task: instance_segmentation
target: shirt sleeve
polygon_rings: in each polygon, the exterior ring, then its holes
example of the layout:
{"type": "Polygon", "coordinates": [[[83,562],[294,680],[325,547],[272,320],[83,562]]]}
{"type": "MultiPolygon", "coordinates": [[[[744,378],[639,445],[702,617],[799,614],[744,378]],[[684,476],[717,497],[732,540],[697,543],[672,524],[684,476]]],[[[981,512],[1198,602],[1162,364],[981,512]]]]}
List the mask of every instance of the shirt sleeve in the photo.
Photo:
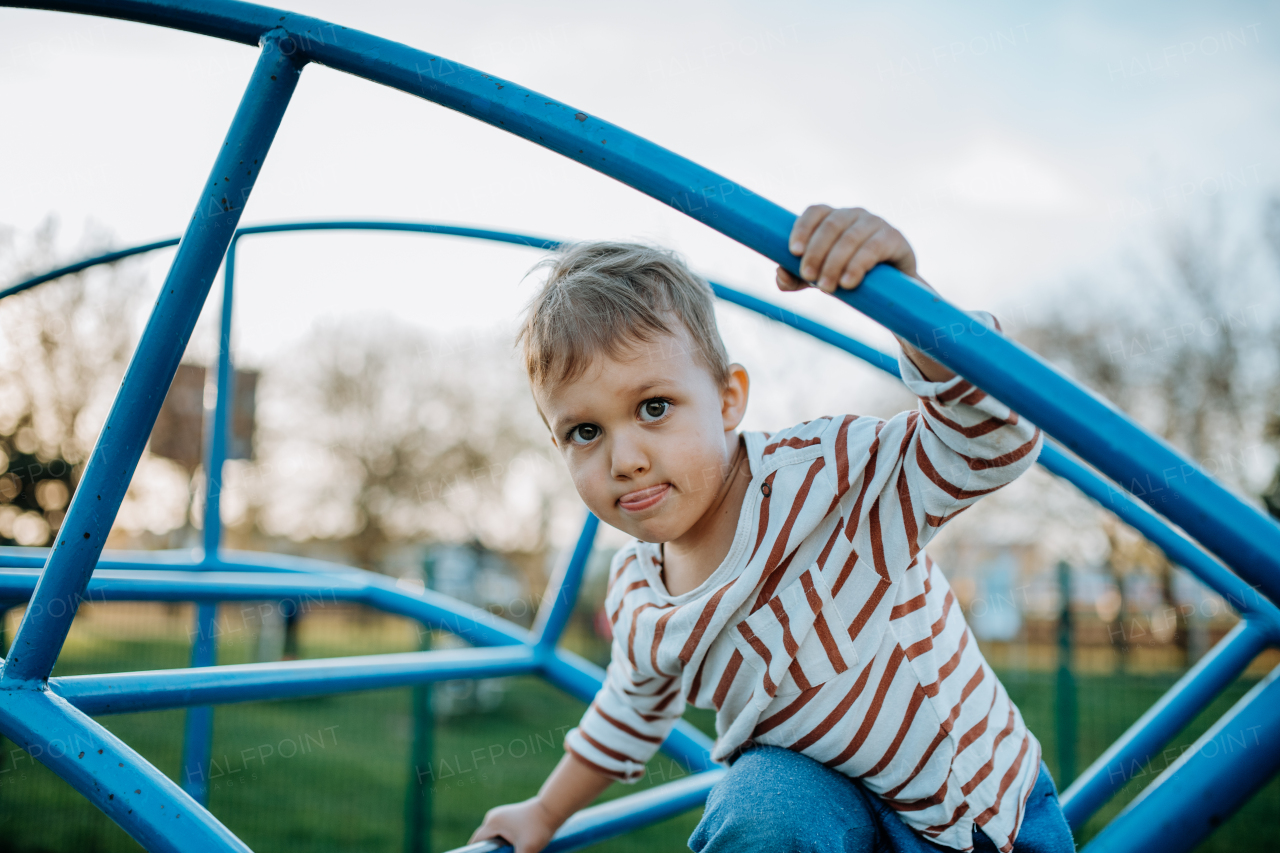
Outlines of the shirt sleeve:
{"type": "Polygon", "coordinates": [[[605,680],[577,726],[565,733],[564,748],[597,771],[627,784],[635,783],[643,777],[646,764],[659,748],[683,713],[686,705],[679,676],[642,678],[631,666],[616,630],[605,680]]]}
{"type": "MultiPolygon", "coordinates": [[[[918,397],[917,409],[900,413],[887,421],[847,416],[841,422],[833,419],[828,431],[835,435],[834,472],[838,498],[848,509],[845,536],[831,539],[836,561],[833,590],[838,592],[849,572],[844,568],[848,560],[866,560],[879,578],[853,595],[872,599],[865,615],[868,619],[889,588],[911,566],[924,546],[947,522],[985,496],[1014,480],[1035,462],[1042,444],[1041,430],[958,375],[944,382],[928,382],[903,351],[898,357],[901,376],[908,389],[918,397]]],[[[984,312],[973,313],[988,328],[999,328],[993,316],[984,312]]],[[[858,613],[863,605],[854,601],[850,606],[858,613]]]]}
{"type": "MultiPolygon", "coordinates": [[[[917,412],[909,416],[901,461],[900,481],[893,484],[903,502],[903,515],[912,515],[919,524],[916,547],[921,547],[941,526],[982,497],[1015,480],[1036,461],[1042,445],[1042,432],[1011,409],[958,375],[944,382],[929,382],[903,350],[899,356],[899,365],[904,383],[919,399],[917,412]]],[[[989,312],[969,312],[990,329],[1000,330],[998,322],[989,312]]]]}
{"type": "Polygon", "coordinates": [[[597,771],[630,785],[643,777],[645,766],[683,714],[686,703],[679,676],[646,678],[632,666],[623,639],[630,630],[631,615],[624,606],[629,590],[638,576],[634,570],[636,555],[634,548],[626,547],[616,553],[610,567],[605,606],[612,623],[611,657],[602,685],[577,726],[567,732],[564,738],[564,748],[597,771]]]}

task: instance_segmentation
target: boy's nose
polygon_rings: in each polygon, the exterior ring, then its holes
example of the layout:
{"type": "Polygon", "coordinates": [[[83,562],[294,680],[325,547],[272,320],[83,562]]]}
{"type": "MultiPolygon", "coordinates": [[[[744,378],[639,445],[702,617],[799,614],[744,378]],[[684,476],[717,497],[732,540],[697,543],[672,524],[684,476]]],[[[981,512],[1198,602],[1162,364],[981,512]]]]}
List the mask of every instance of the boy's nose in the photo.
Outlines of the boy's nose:
{"type": "Polygon", "coordinates": [[[617,436],[613,443],[611,459],[612,466],[611,475],[618,479],[625,479],[644,474],[649,468],[648,455],[641,443],[625,436],[617,436]]]}

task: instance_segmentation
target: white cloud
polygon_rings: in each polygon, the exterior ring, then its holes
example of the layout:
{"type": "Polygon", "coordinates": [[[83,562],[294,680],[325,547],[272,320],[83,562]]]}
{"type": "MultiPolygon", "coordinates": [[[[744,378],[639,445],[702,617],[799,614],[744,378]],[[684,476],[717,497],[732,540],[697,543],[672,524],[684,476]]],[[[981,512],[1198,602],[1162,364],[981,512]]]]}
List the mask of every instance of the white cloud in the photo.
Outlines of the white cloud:
{"type": "Polygon", "coordinates": [[[1066,176],[1028,150],[1003,141],[985,140],[974,144],[953,163],[947,166],[940,177],[940,183],[960,200],[979,207],[1033,211],[1062,212],[1082,204],[1082,199],[1071,187],[1066,176]]]}

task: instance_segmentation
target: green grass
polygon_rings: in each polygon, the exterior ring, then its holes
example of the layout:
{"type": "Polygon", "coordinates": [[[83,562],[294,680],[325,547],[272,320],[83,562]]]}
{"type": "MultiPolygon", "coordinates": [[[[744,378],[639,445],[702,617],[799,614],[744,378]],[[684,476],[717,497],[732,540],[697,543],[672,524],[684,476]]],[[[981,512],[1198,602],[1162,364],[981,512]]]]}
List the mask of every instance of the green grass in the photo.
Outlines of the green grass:
{"type": "MultiPolygon", "coordinates": [[[[310,699],[223,706],[216,712],[210,809],[256,851],[402,851],[414,725],[410,688],[401,688],[310,699]]],[[[578,722],[586,706],[532,676],[512,678],[501,704],[494,712],[437,718],[431,767],[422,769],[432,810],[431,851],[464,845],[489,808],[533,796],[562,755],[563,733],[578,722]]],[[[0,758],[0,851],[89,853],[140,850],[137,844],[58,778],[4,741],[0,758]]],[[[1079,729],[1077,767],[1080,771],[1173,683],[1173,676],[1078,677],[1077,683],[1079,729]]],[[[88,632],[73,633],[55,675],[183,666],[189,653],[185,633],[132,640],[109,640],[88,632]]],[[[100,721],[170,777],[180,778],[182,710],[104,717],[100,721]]],[[[416,635],[408,623],[378,616],[341,633],[324,627],[303,634],[304,657],[401,651],[416,647],[416,635]]],[[[1269,844],[1280,809],[1280,783],[1272,782],[1200,848],[1204,851],[1257,850],[1269,844]]],[[[1052,673],[1003,672],[1002,679],[1044,747],[1046,761],[1057,775],[1058,757],[1054,719],[1054,677],[1052,673]]],[[[682,851],[701,814],[699,809],[594,847],[598,851],[682,851]]],[[[639,784],[610,786],[602,801],[642,791],[686,772],[675,762],[659,753],[639,784]]],[[[1187,745],[1252,685],[1238,683],[1174,742],[1187,745]]],[[[1087,826],[1081,841],[1091,836],[1156,775],[1152,772],[1135,780],[1087,826]]],[[[221,664],[250,659],[247,637],[227,636],[221,647],[221,664]]],[[[608,648],[576,632],[566,644],[600,663],[608,648]]],[[[685,719],[713,736],[713,713],[692,708],[685,719]]]]}

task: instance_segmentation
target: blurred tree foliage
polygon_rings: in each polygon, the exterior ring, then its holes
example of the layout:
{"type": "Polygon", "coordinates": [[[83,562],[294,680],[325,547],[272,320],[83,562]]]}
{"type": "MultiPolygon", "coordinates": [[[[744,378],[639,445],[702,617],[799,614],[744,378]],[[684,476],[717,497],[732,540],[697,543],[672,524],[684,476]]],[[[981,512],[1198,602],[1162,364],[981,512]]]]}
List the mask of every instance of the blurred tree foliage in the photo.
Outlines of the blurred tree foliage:
{"type": "MultiPolygon", "coordinates": [[[[123,262],[67,276],[0,301],[0,544],[46,545],[57,530],[136,341],[133,321],[142,297],[143,279],[133,266],[123,262]]],[[[89,227],[75,250],[62,254],[57,250],[58,224],[51,216],[32,234],[20,240],[12,230],[0,229],[0,282],[9,283],[106,250],[107,234],[89,227]]]]}
{"type": "Polygon", "coordinates": [[[377,569],[394,543],[427,540],[464,541],[476,539],[493,549],[544,554],[549,545],[551,515],[558,502],[579,502],[536,410],[507,332],[479,333],[447,338],[383,316],[323,322],[291,350],[264,367],[260,386],[258,446],[261,462],[244,475],[255,521],[264,531],[297,539],[339,539],[355,565],[377,569]]]}
{"type": "Polygon", "coordinates": [[[1211,474],[1248,495],[1259,495],[1258,471],[1280,443],[1280,296],[1275,284],[1280,266],[1280,197],[1266,207],[1261,233],[1233,240],[1226,232],[1223,216],[1215,206],[1204,209],[1199,216],[1170,221],[1159,235],[1152,258],[1132,260],[1133,282],[1084,282],[1053,306],[1052,313],[1019,329],[1017,337],[1187,454],[1211,474]]]}
{"type": "MultiPolygon", "coordinates": [[[[1206,472],[1280,516],[1280,470],[1276,463],[1280,442],[1280,290],[1275,286],[1280,268],[1280,196],[1264,207],[1261,228],[1245,234],[1229,234],[1221,210],[1214,205],[1165,224],[1147,258],[1131,260],[1131,282],[1083,281],[1051,306],[1049,312],[1015,330],[1015,337],[1184,452],[1206,472]]],[[[1106,565],[1123,595],[1125,576],[1145,572],[1159,581],[1167,606],[1178,605],[1172,566],[1163,553],[1105,511],[1096,515],[1111,547],[1106,565]]],[[[1187,648],[1196,633],[1181,610],[1174,640],[1195,660],[1205,648],[1187,648]]],[[[1149,487],[1158,510],[1165,484],[1149,487]]],[[[1123,647],[1125,632],[1113,625],[1112,640],[1123,647]]],[[[1116,613],[1117,626],[1125,617],[1123,599],[1116,613]]]]}

